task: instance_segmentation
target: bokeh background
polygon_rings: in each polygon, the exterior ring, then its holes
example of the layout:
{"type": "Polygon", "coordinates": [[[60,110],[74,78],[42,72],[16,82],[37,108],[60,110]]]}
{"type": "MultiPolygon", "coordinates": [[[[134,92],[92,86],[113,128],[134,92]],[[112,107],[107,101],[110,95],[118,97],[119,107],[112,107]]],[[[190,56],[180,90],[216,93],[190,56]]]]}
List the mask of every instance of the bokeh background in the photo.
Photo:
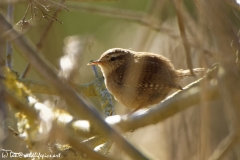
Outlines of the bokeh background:
{"type": "MultiPolygon", "coordinates": [[[[225,55],[235,54],[236,50],[228,50],[238,39],[240,15],[237,2],[229,0],[214,0],[208,3],[208,0],[184,0],[180,1],[168,0],[129,0],[107,1],[67,1],[64,4],[69,11],[63,8],[58,14],[57,17],[46,36],[41,43],[41,53],[57,70],[61,69],[59,62],[64,53],[67,38],[74,36],[78,36],[84,40],[87,40],[87,46],[83,54],[83,59],[73,79],[74,83],[83,84],[91,82],[94,78],[92,70],[87,64],[90,60],[98,59],[102,53],[111,48],[124,48],[136,51],[142,51],[151,52],[163,55],[169,58],[177,69],[187,69],[186,56],[181,35],[179,28],[179,19],[177,11],[181,6],[187,38],[193,67],[211,68],[216,63],[221,62],[222,54],[218,53],[224,51],[225,55]]],[[[139,129],[132,132],[125,133],[124,136],[131,142],[146,152],[148,152],[160,160],[200,160],[208,159],[219,144],[231,132],[228,128],[229,124],[229,118],[226,114],[226,109],[227,105],[223,103],[222,99],[211,101],[207,100],[207,92],[200,95],[202,99],[201,103],[162,122],[139,129]]],[[[23,29],[16,24],[22,20],[27,9],[28,1],[19,1],[14,4],[14,14],[13,24],[37,46],[47,26],[52,21],[41,17],[42,13],[38,11],[34,21],[28,23],[26,28],[23,29]]],[[[23,142],[15,138],[9,133],[5,133],[2,144],[2,148],[18,151],[28,151],[23,142]]],[[[18,54],[18,50],[13,49],[13,69],[21,75],[25,68],[28,62],[18,54]]],[[[224,156],[223,159],[240,159],[240,147],[237,142],[224,156]]],[[[124,160],[128,159],[114,143],[110,151],[110,155],[124,160]]],[[[123,115],[130,112],[129,110],[117,102],[114,102],[117,114],[123,115]]],[[[49,15],[53,15],[59,5],[51,3],[46,0],[41,2],[49,6],[49,12],[44,11],[49,15]]],[[[40,77],[36,71],[31,68],[26,78],[44,81],[44,77],[40,77]]],[[[181,86],[185,86],[203,76],[198,74],[198,77],[191,77],[181,81],[181,86]]],[[[41,101],[54,101],[55,96],[36,94],[41,101]]],[[[3,2],[4,0],[0,3],[0,9],[2,13],[6,15],[8,4],[3,2]]],[[[16,127],[15,120],[10,118],[15,116],[11,115],[7,117],[4,117],[3,121],[7,121],[16,127]]],[[[100,105],[97,98],[91,97],[90,100],[97,108],[100,105]]],[[[0,52],[5,53],[5,42],[2,40],[1,45],[0,52]]],[[[30,10],[25,19],[27,20],[31,19],[30,10]]],[[[232,94],[238,94],[233,91],[232,94]]],[[[235,105],[239,105],[236,101],[235,105]]]]}

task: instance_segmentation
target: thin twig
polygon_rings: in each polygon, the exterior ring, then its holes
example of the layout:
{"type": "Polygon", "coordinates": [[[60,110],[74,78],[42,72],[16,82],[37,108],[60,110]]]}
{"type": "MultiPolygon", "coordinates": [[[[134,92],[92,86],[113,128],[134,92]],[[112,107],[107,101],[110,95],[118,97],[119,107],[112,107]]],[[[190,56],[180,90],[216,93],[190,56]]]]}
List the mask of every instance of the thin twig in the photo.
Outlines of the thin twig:
{"type": "MultiPolygon", "coordinates": [[[[39,41],[36,45],[37,45],[38,50],[41,50],[43,41],[46,37],[54,21],[53,19],[52,21],[50,21],[43,33],[39,41]]],[[[24,78],[26,77],[28,72],[29,72],[30,68],[30,63],[28,63],[25,68],[21,76],[19,77],[24,78]]],[[[55,19],[57,18],[55,18],[61,9],[61,6],[58,6],[57,10],[55,12],[52,17],[55,19]]],[[[61,0],[60,4],[62,4],[67,0],[61,0]]]]}
{"type": "Polygon", "coordinates": [[[23,72],[20,76],[20,78],[26,78],[28,71],[29,73],[30,67],[30,63],[28,63],[25,68],[23,72]]]}
{"type": "MultiPolygon", "coordinates": [[[[38,43],[37,42],[37,47],[40,51],[41,50],[43,41],[46,37],[54,21],[50,21],[43,33],[38,43]]],[[[61,10],[61,6],[58,6],[57,10],[55,12],[52,17],[54,17],[55,18],[60,11],[61,10]]],[[[60,4],[62,4],[67,0],[61,0],[60,4]]]]}
{"type": "MultiPolygon", "coordinates": [[[[19,138],[19,133],[16,131],[11,127],[5,124],[3,125],[8,129],[10,133],[19,138]]],[[[22,139],[21,138],[21,140],[22,140],[22,139]]]]}
{"type": "Polygon", "coordinates": [[[46,0],[44,1],[48,1],[58,6],[60,6],[64,8],[65,10],[69,11],[69,9],[64,5],[51,0],[46,0]]]}
{"type": "MultiPolygon", "coordinates": [[[[13,66],[13,65],[12,46],[10,42],[8,40],[6,43],[6,66],[10,68],[11,70],[13,66]]],[[[14,5],[11,3],[8,4],[7,16],[11,23],[13,23],[13,17],[14,9],[14,5]]]]}
{"type": "Polygon", "coordinates": [[[193,67],[191,59],[190,48],[187,38],[186,32],[185,30],[185,26],[184,22],[185,23],[183,15],[182,7],[183,3],[182,0],[176,0],[174,1],[176,10],[177,11],[178,23],[181,36],[184,48],[185,48],[186,58],[188,68],[193,76],[195,76],[194,72],[193,71],[193,67]]]}
{"type": "Polygon", "coordinates": [[[92,69],[95,77],[98,78],[99,76],[97,69],[97,67],[96,66],[92,66],[92,69]]]}
{"type": "Polygon", "coordinates": [[[211,156],[208,160],[221,160],[230,150],[231,149],[239,142],[239,135],[237,135],[234,133],[232,134],[230,134],[223,140],[221,142],[217,147],[211,156]]]}
{"type": "Polygon", "coordinates": [[[42,14],[42,18],[40,19],[44,18],[48,20],[55,21],[56,21],[62,24],[62,22],[53,16],[50,15],[45,12],[45,11],[49,12],[50,11],[47,6],[42,5],[42,4],[37,1],[34,0],[33,2],[35,3],[36,7],[40,10],[42,14]]]}

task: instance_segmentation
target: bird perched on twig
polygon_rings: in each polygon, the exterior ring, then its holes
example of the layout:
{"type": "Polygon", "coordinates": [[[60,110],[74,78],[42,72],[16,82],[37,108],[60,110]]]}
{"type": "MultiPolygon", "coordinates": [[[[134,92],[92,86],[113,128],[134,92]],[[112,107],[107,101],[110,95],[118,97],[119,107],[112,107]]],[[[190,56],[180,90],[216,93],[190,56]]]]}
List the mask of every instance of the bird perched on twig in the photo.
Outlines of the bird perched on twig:
{"type": "MultiPolygon", "coordinates": [[[[119,48],[113,48],[115,49],[110,49],[103,53],[99,59],[95,61],[88,63],[88,65],[98,65],[101,69],[102,72],[105,79],[105,84],[107,88],[113,95],[115,99],[127,107],[132,108],[134,112],[139,109],[148,107],[158,103],[165,99],[169,92],[173,89],[178,89],[182,90],[182,87],[178,84],[179,80],[185,77],[189,76],[193,76],[189,70],[175,70],[173,65],[170,60],[165,57],[158,54],[151,53],[145,52],[137,52],[125,49],[119,48]]],[[[196,74],[205,70],[202,68],[196,68],[192,70],[196,74]]]]}

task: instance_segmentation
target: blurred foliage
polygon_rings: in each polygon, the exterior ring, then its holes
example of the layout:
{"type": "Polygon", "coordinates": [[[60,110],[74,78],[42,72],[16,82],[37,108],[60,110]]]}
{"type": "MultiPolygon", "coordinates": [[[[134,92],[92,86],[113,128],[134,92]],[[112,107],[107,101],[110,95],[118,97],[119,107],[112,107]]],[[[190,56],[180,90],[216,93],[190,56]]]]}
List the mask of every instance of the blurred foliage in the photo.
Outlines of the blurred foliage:
{"type": "MultiPolygon", "coordinates": [[[[66,1],[62,4],[68,9],[63,8],[60,0],[53,3],[47,0],[36,1],[50,7],[42,8],[49,18],[43,18],[39,7],[35,17],[31,17],[31,11],[24,17],[30,2],[35,0],[14,2],[14,18],[12,23],[19,32],[29,38],[38,48],[40,52],[58,71],[62,71],[61,78],[79,92],[87,93],[98,96],[100,103],[96,98],[84,97],[87,104],[90,101],[106,110],[105,116],[114,115],[114,110],[107,108],[112,106],[112,96],[104,97],[105,94],[109,94],[103,84],[103,79],[95,75],[95,81],[92,68],[86,65],[91,60],[95,60],[106,50],[110,48],[129,48],[136,51],[147,51],[161,54],[171,59],[176,68],[188,68],[186,57],[191,59],[194,67],[200,67],[211,68],[215,63],[219,63],[219,69],[214,77],[200,83],[197,89],[201,90],[202,94],[198,97],[201,101],[193,107],[170,118],[161,123],[140,128],[132,132],[124,133],[126,139],[139,146],[159,159],[234,159],[240,159],[239,144],[239,137],[240,133],[238,125],[240,115],[239,102],[239,47],[239,36],[240,20],[239,4],[234,0],[215,0],[211,1],[203,0],[148,0],[88,1],[84,2],[74,1],[66,1]],[[75,56],[69,56],[74,51],[67,49],[69,39],[77,37],[80,39],[81,44],[75,56]],[[76,67],[67,73],[71,76],[66,76],[63,66],[59,62],[68,56],[73,60],[76,67]],[[218,85],[219,99],[212,101],[208,91],[211,85],[218,85]],[[54,13],[60,7],[60,11],[54,19],[54,13]],[[178,28],[182,24],[186,33],[178,28]],[[179,20],[179,13],[183,14],[183,19],[179,20]],[[19,28],[19,24],[23,24],[24,29],[19,28]],[[53,18],[52,26],[47,29],[53,18]],[[190,54],[186,56],[187,49],[190,54]],[[81,40],[87,37],[90,39],[81,40]]],[[[3,142],[0,147],[16,151],[27,152],[31,145],[35,146],[37,150],[44,151],[52,147],[52,154],[60,151],[64,154],[78,155],[83,159],[87,159],[85,153],[96,155],[85,146],[95,147],[100,144],[105,144],[96,149],[99,153],[110,154],[113,158],[129,159],[115,143],[109,151],[112,144],[106,137],[96,137],[92,139],[85,135],[81,130],[90,130],[89,132],[95,133],[97,129],[92,129],[86,121],[81,121],[80,127],[75,129],[79,136],[73,134],[72,124],[65,123],[68,128],[63,132],[61,126],[53,127],[54,131],[48,132],[49,136],[42,137],[35,141],[28,142],[21,139],[16,140],[11,134],[11,129],[5,133],[1,132],[2,127],[0,125],[0,138],[3,142]],[[74,149],[67,145],[66,140],[72,143],[74,149]],[[81,140],[80,147],[75,144],[81,140]],[[47,143],[51,143],[50,147],[45,147],[47,143]],[[15,141],[22,143],[17,146],[15,141]],[[61,145],[55,141],[60,140],[61,145]],[[81,152],[76,153],[75,149],[81,152]]],[[[41,125],[31,121],[34,131],[29,131],[29,124],[26,120],[27,113],[39,114],[37,110],[28,109],[34,106],[26,98],[31,94],[28,90],[33,85],[43,84],[47,90],[50,86],[45,84],[45,77],[41,77],[31,66],[26,80],[21,83],[17,80],[23,72],[28,62],[20,56],[18,49],[14,48],[12,56],[13,60],[13,66],[12,70],[3,67],[5,60],[6,44],[4,39],[6,33],[2,33],[0,28],[1,85],[5,86],[5,89],[0,86],[1,91],[8,89],[16,100],[25,110],[21,112],[7,108],[6,99],[1,98],[0,104],[2,113],[0,119],[13,128],[12,131],[17,130],[17,123],[13,113],[17,113],[19,132],[23,129],[31,134],[35,133],[40,134],[41,125]],[[29,80],[28,88],[21,84],[29,80]]],[[[70,107],[65,104],[64,99],[56,100],[57,94],[53,96],[46,94],[34,94],[42,101],[41,105],[51,109],[55,107],[66,110],[70,107]]],[[[130,112],[123,106],[115,101],[116,113],[121,115],[130,112]]],[[[0,5],[1,14],[7,15],[8,1],[1,0],[0,5]]],[[[197,79],[193,77],[183,81],[181,85],[185,85],[197,79]]],[[[59,112],[54,123],[62,120],[59,112]]],[[[49,122],[45,127],[53,122],[49,122]]],[[[19,138],[17,132],[15,136],[19,138]]],[[[102,159],[107,158],[102,155],[102,159]]],[[[179,111],[177,107],[175,111],[179,111]]]]}

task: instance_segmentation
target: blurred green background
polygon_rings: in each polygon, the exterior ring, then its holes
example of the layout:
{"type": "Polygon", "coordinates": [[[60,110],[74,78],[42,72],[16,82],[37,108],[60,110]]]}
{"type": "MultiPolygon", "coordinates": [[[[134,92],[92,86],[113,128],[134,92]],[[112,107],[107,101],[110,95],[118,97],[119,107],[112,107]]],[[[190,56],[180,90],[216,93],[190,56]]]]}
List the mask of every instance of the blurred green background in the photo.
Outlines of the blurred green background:
{"type": "MultiPolygon", "coordinates": [[[[81,80],[85,82],[91,79],[83,80],[87,77],[85,73],[89,73],[91,69],[86,64],[89,60],[93,59],[97,59],[103,52],[110,48],[118,47],[127,48],[132,48],[132,46],[137,39],[135,38],[137,23],[112,17],[100,15],[89,11],[74,11],[70,8],[68,8],[68,4],[80,6],[92,7],[91,6],[109,7],[121,9],[125,9],[138,12],[140,11],[144,12],[148,5],[149,1],[142,1],[112,1],[94,2],[96,1],[88,2],[71,2],[67,1],[65,4],[69,11],[63,9],[58,15],[58,20],[64,24],[60,24],[59,22],[55,21],[43,43],[42,53],[55,67],[59,68],[59,59],[63,54],[64,38],[75,35],[86,36],[92,36],[94,40],[93,39],[93,44],[90,49],[85,55],[84,62],[82,66],[84,73],[84,79],[82,76],[81,80]]],[[[49,22],[50,21],[40,17],[42,16],[39,12],[36,18],[36,23],[27,31],[26,35],[36,44],[39,40],[49,22]]],[[[15,5],[14,18],[14,22],[16,23],[22,19],[27,8],[27,3],[21,3],[15,5]]],[[[17,71],[20,72],[25,68],[26,62],[17,55],[19,54],[14,54],[14,68],[17,68],[17,71]]],[[[56,9],[54,8],[50,8],[50,15],[53,14],[56,9]]],[[[29,76],[32,78],[36,78],[34,73],[32,71],[29,76]]],[[[28,18],[30,18],[30,14],[28,14],[28,18]]],[[[80,73],[81,76],[81,70],[80,73]]]]}
{"type": "MultiPolygon", "coordinates": [[[[84,53],[84,57],[81,66],[73,79],[75,83],[83,84],[91,82],[94,78],[91,67],[86,64],[91,60],[98,59],[102,53],[111,48],[125,48],[137,51],[144,51],[156,53],[163,55],[169,58],[177,69],[187,69],[185,51],[179,31],[178,21],[174,4],[175,1],[163,0],[129,0],[107,1],[94,1],[83,2],[77,1],[67,1],[64,4],[69,10],[62,9],[57,18],[62,24],[55,20],[46,37],[42,42],[42,46],[41,53],[55,68],[60,69],[59,63],[60,59],[64,54],[63,49],[65,45],[65,38],[77,35],[81,37],[90,36],[90,42],[89,46],[84,53]],[[96,9],[102,11],[96,13],[96,9]]],[[[207,159],[218,145],[228,134],[228,119],[221,99],[212,102],[207,101],[206,93],[203,92],[201,103],[162,122],[155,125],[151,125],[137,130],[132,133],[125,133],[124,135],[129,141],[150,153],[159,159],[184,160],[188,159],[191,160],[207,159]]],[[[221,3],[219,9],[211,10],[214,14],[223,16],[206,23],[208,15],[204,15],[204,9],[207,9],[208,1],[201,1],[204,5],[197,5],[200,1],[184,0],[183,7],[184,23],[186,27],[186,32],[189,43],[193,67],[197,67],[210,68],[214,63],[218,62],[219,54],[226,46],[217,44],[218,40],[227,39],[226,45],[230,45],[232,41],[223,36],[231,35],[227,31],[219,35],[212,33],[211,27],[216,22],[222,22],[220,28],[228,23],[220,20],[226,20],[229,24],[231,32],[235,34],[239,31],[239,11],[226,3],[229,0],[221,1],[215,0],[214,2],[221,3]]],[[[50,21],[42,17],[41,12],[38,11],[35,20],[24,34],[35,44],[37,44],[50,21]]],[[[27,1],[20,1],[14,5],[14,25],[21,21],[27,9],[28,4],[27,1]]],[[[21,74],[28,62],[21,57],[15,49],[13,55],[13,69],[21,74]]],[[[8,146],[16,151],[21,150],[24,143],[16,145],[14,144],[16,140],[9,134],[10,140],[5,140],[5,147],[8,146]]],[[[226,157],[226,159],[240,159],[239,145],[238,143],[226,157]]],[[[40,77],[32,67],[27,77],[29,79],[36,79],[44,81],[44,77],[40,77]]],[[[130,113],[126,108],[115,101],[115,106],[118,114],[130,113]]],[[[113,156],[125,157],[123,153],[117,148],[114,145],[110,151],[113,156]]],[[[48,14],[52,16],[58,6],[43,0],[42,2],[50,5],[48,14]]],[[[192,77],[181,81],[182,87],[194,81],[202,75],[196,78],[192,77]]],[[[52,96],[37,94],[41,100],[53,100],[52,96]]],[[[0,8],[3,14],[7,12],[7,4],[0,3],[0,8]]],[[[96,106],[100,105],[96,98],[89,98],[96,106]]],[[[25,20],[30,20],[30,11],[25,20]]],[[[0,50],[5,51],[3,46],[0,50]]],[[[232,53],[230,51],[225,54],[232,53]]]]}

